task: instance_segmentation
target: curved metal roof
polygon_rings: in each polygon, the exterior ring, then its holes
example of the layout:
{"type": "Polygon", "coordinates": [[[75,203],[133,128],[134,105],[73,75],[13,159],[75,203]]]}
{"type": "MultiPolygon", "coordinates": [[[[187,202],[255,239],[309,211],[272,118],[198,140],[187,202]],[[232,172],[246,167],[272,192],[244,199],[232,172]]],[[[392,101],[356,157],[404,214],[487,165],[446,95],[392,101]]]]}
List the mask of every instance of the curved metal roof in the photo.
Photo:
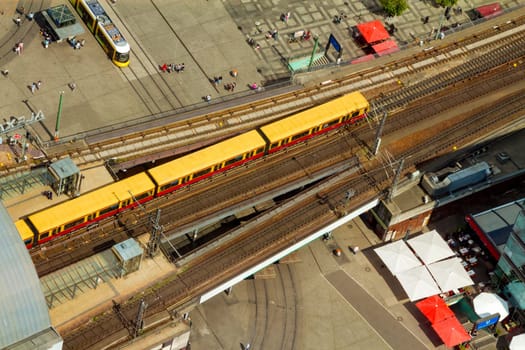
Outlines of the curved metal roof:
{"type": "Polygon", "coordinates": [[[47,305],[44,298],[35,268],[26,248],[20,237],[12,220],[4,206],[0,203],[0,250],[0,349],[4,348],[25,339],[46,329],[51,326],[47,305]]]}

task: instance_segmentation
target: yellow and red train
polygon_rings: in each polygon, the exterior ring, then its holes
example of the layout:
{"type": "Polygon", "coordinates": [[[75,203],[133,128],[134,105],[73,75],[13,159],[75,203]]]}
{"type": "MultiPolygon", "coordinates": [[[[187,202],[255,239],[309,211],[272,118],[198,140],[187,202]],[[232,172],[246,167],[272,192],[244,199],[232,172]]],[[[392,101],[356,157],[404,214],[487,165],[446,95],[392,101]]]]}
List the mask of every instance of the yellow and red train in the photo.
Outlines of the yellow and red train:
{"type": "Polygon", "coordinates": [[[28,248],[89,225],[106,217],[111,216],[157,197],[174,191],[184,186],[206,178],[214,174],[263,156],[346,124],[352,124],[364,119],[369,109],[369,103],[361,93],[354,92],[323,104],[271,123],[228,139],[117,182],[102,187],[70,200],[26,216],[15,223],[23,240],[28,248]]]}

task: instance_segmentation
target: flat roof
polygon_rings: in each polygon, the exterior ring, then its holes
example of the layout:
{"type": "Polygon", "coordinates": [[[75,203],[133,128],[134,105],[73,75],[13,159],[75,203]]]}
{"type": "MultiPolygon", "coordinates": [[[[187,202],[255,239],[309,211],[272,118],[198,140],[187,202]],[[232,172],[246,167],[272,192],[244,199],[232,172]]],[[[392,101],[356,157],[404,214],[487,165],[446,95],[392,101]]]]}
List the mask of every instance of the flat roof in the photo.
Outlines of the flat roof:
{"type": "Polygon", "coordinates": [[[44,298],[35,268],[27,250],[18,233],[16,228],[3,204],[0,204],[0,238],[2,242],[0,246],[0,324],[0,349],[4,348],[24,340],[51,327],[47,305],[44,298]]]}
{"type": "Polygon", "coordinates": [[[479,213],[471,215],[475,222],[483,232],[493,243],[496,246],[501,250],[500,246],[505,245],[520,212],[525,209],[525,198],[522,199],[479,213]]]}

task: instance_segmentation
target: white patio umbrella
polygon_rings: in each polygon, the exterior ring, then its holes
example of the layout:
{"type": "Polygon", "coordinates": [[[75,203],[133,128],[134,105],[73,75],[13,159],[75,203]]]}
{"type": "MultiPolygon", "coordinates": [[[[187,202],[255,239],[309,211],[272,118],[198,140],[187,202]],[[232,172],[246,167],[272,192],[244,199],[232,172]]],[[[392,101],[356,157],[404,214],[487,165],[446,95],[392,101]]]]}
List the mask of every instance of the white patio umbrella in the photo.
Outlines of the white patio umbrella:
{"type": "Polygon", "coordinates": [[[460,258],[453,258],[440,261],[427,265],[430,272],[436,281],[439,287],[445,292],[475,284],[462,265],[460,258]]]}
{"type": "Polygon", "coordinates": [[[410,239],[407,242],[417,255],[425,264],[429,265],[428,264],[456,255],[436,230],[431,231],[410,239]]]}
{"type": "Polygon", "coordinates": [[[418,300],[441,293],[441,291],[435,282],[425,266],[421,266],[402,272],[396,276],[407,294],[412,302],[418,300]]]}
{"type": "Polygon", "coordinates": [[[513,336],[510,342],[509,347],[510,350],[521,350],[525,349],[525,333],[524,333],[517,335],[513,336]]]}
{"type": "Polygon", "coordinates": [[[508,303],[498,295],[493,293],[482,292],[477,296],[473,299],[473,303],[474,309],[477,315],[481,317],[486,317],[496,313],[500,313],[500,321],[506,318],[509,314],[508,303]]]}
{"type": "Polygon", "coordinates": [[[376,253],[391,272],[393,275],[397,275],[399,273],[413,268],[422,265],[420,261],[412,252],[403,240],[400,240],[387,244],[379,248],[373,249],[376,253]]]}

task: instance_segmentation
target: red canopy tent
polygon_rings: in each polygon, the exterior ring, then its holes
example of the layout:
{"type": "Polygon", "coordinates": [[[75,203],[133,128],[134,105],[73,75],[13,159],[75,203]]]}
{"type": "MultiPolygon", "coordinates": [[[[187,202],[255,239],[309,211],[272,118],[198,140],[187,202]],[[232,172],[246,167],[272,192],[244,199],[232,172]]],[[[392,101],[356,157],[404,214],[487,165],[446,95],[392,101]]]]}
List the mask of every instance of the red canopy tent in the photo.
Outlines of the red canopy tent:
{"type": "Polygon", "coordinates": [[[443,300],[440,296],[434,295],[416,303],[415,305],[428,320],[433,324],[441,321],[451,317],[455,317],[455,314],[453,312],[443,300]]]}
{"type": "Polygon", "coordinates": [[[399,51],[399,49],[396,43],[392,40],[388,40],[372,46],[373,50],[380,56],[392,53],[399,51]]]}
{"type": "Polygon", "coordinates": [[[382,24],[379,20],[375,20],[369,22],[357,24],[357,28],[366,42],[370,44],[371,43],[382,41],[390,37],[388,33],[382,24]]]}
{"type": "Polygon", "coordinates": [[[456,317],[451,317],[432,325],[433,328],[439,336],[443,341],[447,347],[453,347],[460,344],[470,340],[471,336],[467,333],[463,327],[459,322],[456,317]]]}
{"type": "Polygon", "coordinates": [[[494,17],[503,13],[502,6],[498,3],[493,3],[491,4],[490,4],[478,7],[476,9],[480,16],[484,18],[489,18],[494,17]]]}

